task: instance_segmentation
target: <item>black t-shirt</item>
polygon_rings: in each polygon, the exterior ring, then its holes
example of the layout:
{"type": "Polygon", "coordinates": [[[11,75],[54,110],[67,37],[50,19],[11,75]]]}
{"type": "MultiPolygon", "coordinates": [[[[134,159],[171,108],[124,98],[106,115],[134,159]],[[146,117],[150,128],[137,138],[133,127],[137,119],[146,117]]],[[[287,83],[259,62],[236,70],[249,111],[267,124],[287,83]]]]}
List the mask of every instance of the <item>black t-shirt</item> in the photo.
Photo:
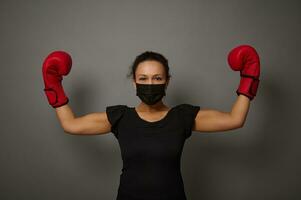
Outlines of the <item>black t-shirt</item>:
{"type": "Polygon", "coordinates": [[[123,164],[118,191],[117,200],[186,200],[183,182],[180,169],[180,164],[181,156],[185,140],[191,136],[194,120],[200,107],[184,103],[171,108],[163,118],[157,121],[151,122],[144,120],[139,116],[134,107],[130,107],[125,105],[114,105],[106,107],[106,112],[111,126],[111,131],[117,139],[120,147],[123,164]]]}

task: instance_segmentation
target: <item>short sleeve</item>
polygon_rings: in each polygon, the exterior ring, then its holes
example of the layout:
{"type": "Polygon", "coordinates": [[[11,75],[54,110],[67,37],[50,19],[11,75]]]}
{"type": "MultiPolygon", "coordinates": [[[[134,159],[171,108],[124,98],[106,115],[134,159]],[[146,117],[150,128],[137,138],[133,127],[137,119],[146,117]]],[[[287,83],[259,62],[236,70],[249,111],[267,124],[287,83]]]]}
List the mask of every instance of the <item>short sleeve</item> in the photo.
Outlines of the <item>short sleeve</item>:
{"type": "Polygon", "coordinates": [[[118,123],[122,117],[125,111],[127,106],[125,105],[111,105],[113,106],[108,106],[106,107],[106,111],[107,117],[111,125],[111,132],[114,134],[117,139],[118,137],[118,123]]]}
{"type": "Polygon", "coordinates": [[[181,104],[180,106],[182,121],[183,119],[183,125],[185,130],[186,138],[190,137],[192,133],[192,129],[194,125],[195,119],[197,114],[200,109],[200,106],[197,106],[189,104],[181,104]]]}

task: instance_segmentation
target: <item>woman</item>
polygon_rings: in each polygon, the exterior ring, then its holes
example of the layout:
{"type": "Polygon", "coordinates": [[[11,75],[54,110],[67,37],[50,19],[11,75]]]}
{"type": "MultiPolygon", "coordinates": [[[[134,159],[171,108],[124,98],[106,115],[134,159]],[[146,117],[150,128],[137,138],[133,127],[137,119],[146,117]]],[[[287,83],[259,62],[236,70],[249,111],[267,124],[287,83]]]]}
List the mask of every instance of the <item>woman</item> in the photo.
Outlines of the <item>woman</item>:
{"type": "Polygon", "coordinates": [[[224,112],[208,109],[202,109],[198,106],[184,103],[171,107],[166,105],[162,100],[166,93],[166,89],[170,79],[168,60],[159,53],[147,51],[136,57],[131,68],[132,81],[137,95],[141,100],[140,104],[135,107],[130,107],[123,104],[107,106],[105,112],[92,113],[76,118],[68,104],[69,99],[65,94],[61,83],[63,75],[67,75],[71,69],[72,61],[70,55],[62,51],[57,51],[48,55],[43,64],[43,75],[45,86],[44,90],[50,105],[55,108],[59,120],[65,132],[70,134],[83,135],[104,134],[112,132],[117,139],[120,146],[123,165],[118,191],[117,200],[186,200],[183,181],[180,170],[180,160],[184,143],[187,138],[191,136],[191,131],[208,132],[225,131],[242,127],[247,115],[250,102],[256,94],[258,88],[260,68],[259,58],[254,48],[247,45],[241,45],[231,50],[228,56],[228,63],[233,70],[239,70],[241,77],[240,84],[236,92],[238,96],[230,112],[224,112]]]}

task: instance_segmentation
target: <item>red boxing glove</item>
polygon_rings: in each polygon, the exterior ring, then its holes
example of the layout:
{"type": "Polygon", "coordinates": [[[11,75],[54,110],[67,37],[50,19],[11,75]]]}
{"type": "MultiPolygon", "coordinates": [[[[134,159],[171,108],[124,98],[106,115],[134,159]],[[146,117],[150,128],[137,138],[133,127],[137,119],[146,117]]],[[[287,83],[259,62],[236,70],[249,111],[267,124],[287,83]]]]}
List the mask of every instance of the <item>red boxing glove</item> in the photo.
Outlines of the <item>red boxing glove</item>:
{"type": "Polygon", "coordinates": [[[66,96],[61,83],[63,78],[64,77],[61,76],[66,75],[70,72],[72,64],[72,60],[70,55],[67,53],[63,51],[54,51],[47,56],[43,63],[42,72],[45,86],[44,91],[47,97],[49,104],[54,108],[56,108],[64,105],[68,103],[69,101],[68,97],[66,96]]]}
{"type": "Polygon", "coordinates": [[[255,49],[252,47],[248,45],[240,45],[231,50],[229,54],[228,55],[228,63],[233,70],[236,71],[240,70],[241,81],[240,79],[240,84],[236,92],[238,94],[236,95],[242,94],[246,96],[251,100],[256,96],[257,91],[259,83],[260,67],[260,60],[258,55],[255,49]]]}

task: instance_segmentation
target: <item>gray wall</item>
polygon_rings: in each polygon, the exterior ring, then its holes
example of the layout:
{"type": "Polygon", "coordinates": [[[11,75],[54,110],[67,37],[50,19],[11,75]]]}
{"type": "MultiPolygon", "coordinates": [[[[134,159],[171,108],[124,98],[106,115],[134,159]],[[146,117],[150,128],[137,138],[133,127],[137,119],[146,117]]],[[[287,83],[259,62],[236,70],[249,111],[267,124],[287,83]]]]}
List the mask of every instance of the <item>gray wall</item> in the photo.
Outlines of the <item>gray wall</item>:
{"type": "Polygon", "coordinates": [[[301,183],[300,138],[300,103],[300,66],[301,1],[123,1],[22,1],[2,0],[0,4],[1,109],[0,162],[0,199],[64,200],[69,199],[101,199],[110,200],[116,198],[122,164],[119,146],[113,134],[93,136],[73,136],[64,133],[56,117],[54,109],[49,106],[44,93],[41,69],[43,59],[52,51],[60,49],[67,51],[72,55],[73,65],[70,74],[62,80],[64,88],[70,99],[70,105],[77,117],[88,113],[105,111],[105,106],[117,104],[137,105],[139,100],[130,81],[126,77],[131,63],[137,55],[146,50],[158,51],[167,57],[170,63],[172,78],[164,102],[170,106],[185,102],[208,108],[229,112],[237,96],[235,92],[240,79],[239,73],[231,70],[227,65],[226,56],[230,49],[240,44],[250,44],[256,48],[261,57],[261,81],[256,99],[252,102],[244,128],[229,131],[214,133],[194,133],[186,142],[182,157],[182,174],[184,179],[186,192],[189,200],[255,200],[301,199],[300,187],[301,183]]]}

